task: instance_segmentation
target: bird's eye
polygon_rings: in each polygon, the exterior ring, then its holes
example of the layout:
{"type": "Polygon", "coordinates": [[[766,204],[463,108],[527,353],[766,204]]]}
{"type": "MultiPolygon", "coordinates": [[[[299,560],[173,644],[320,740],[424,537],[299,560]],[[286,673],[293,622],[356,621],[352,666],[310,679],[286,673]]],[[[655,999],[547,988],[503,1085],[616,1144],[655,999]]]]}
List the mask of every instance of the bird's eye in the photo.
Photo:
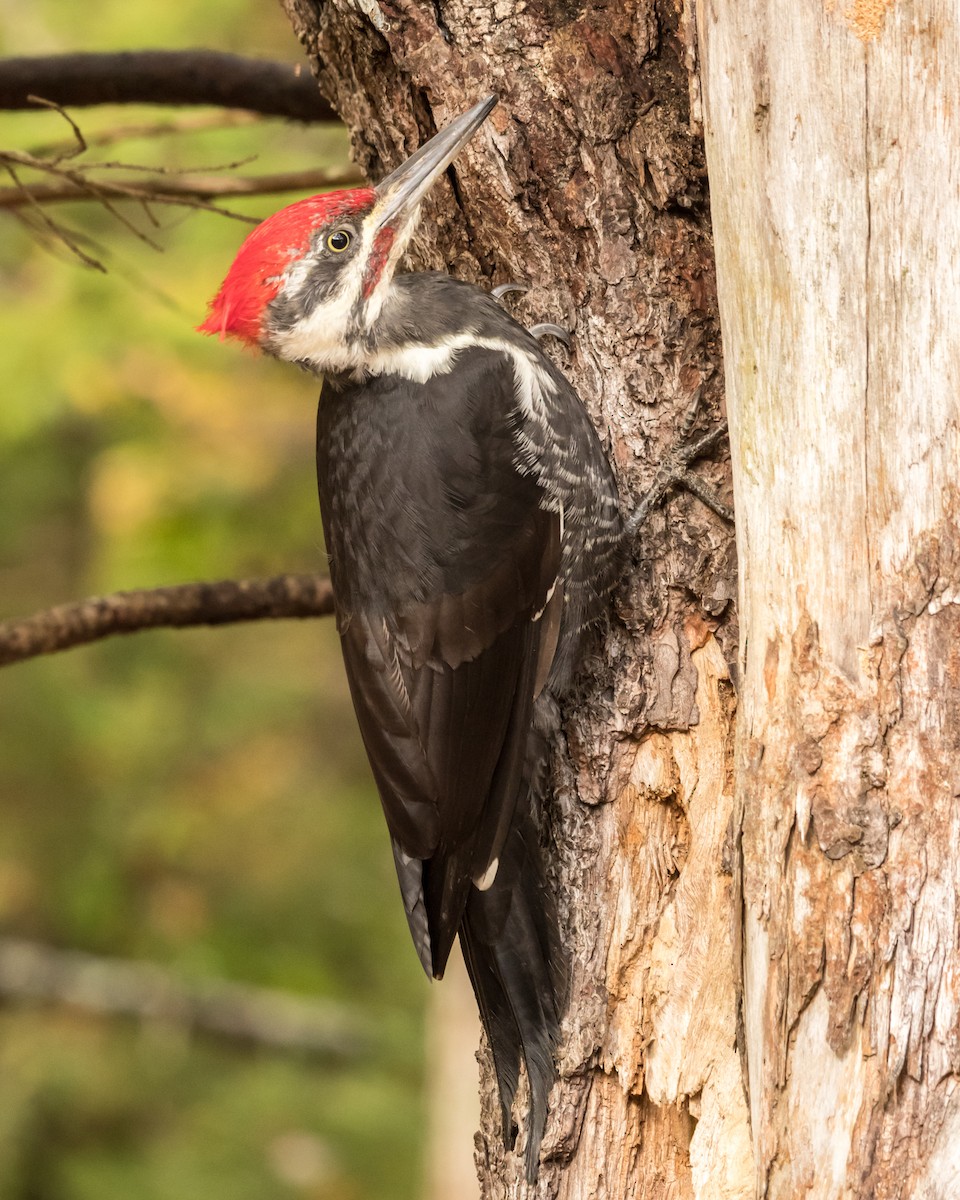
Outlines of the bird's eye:
{"type": "Polygon", "coordinates": [[[347,249],[351,243],[352,239],[350,233],[343,229],[332,232],[326,239],[326,245],[328,249],[335,253],[341,253],[347,249]]]}

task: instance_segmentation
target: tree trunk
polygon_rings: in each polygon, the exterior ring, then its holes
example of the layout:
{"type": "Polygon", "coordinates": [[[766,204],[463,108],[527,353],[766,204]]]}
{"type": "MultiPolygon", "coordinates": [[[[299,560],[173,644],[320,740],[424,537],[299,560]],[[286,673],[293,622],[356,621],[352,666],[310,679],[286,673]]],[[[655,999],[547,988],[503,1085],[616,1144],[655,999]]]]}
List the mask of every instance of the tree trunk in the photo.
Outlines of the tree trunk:
{"type": "MultiPolygon", "coordinates": [[[[563,363],[608,442],[628,514],[651,492],[660,462],[677,441],[715,427],[722,415],[720,352],[702,144],[690,123],[687,54],[674,8],[644,0],[574,3],[557,0],[283,0],[327,95],[353,132],[356,159],[375,180],[447,122],[491,90],[502,99],[489,122],[457,159],[453,186],[436,188],[410,259],[414,267],[442,268],[486,285],[512,280],[532,285],[516,312],[527,323],[549,319],[573,328],[574,352],[563,363]]],[[[670,494],[642,526],[608,631],[597,634],[557,752],[550,830],[567,943],[574,954],[572,996],[537,1190],[523,1183],[520,1157],[503,1151],[491,1066],[486,1062],[478,1163],[484,1197],[733,1197],[753,1195],[753,1169],[736,1031],[732,793],[734,695],[726,666],[736,653],[734,560],[731,528],[687,492],[670,494]]],[[[698,468],[714,489],[727,490],[727,466],[713,461],[698,468]]]]}
{"type": "Polygon", "coordinates": [[[960,21],[955,3],[802,5],[785,0],[713,0],[699,9],[699,30],[736,488],[743,646],[737,801],[743,814],[744,1015],[753,1135],[761,1196],[946,1200],[960,1195],[960,959],[957,893],[960,882],[960,491],[957,476],[960,459],[960,21]]]}

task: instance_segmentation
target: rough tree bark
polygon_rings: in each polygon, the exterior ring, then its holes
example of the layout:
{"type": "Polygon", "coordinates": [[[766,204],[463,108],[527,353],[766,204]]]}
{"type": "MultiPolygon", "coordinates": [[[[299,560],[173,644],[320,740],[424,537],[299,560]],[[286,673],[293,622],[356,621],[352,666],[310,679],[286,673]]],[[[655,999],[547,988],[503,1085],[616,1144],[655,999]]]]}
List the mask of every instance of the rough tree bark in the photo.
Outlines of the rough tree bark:
{"type": "Polygon", "coordinates": [[[744,656],[737,780],[743,816],[744,1009],[750,1100],[761,1196],[946,1200],[960,1196],[960,764],[960,489],[960,108],[960,18],[954,3],[798,5],[787,0],[708,0],[699,11],[699,30],[736,484],[744,656]]]}
{"type": "MultiPolygon", "coordinates": [[[[720,354],[702,145],[690,122],[687,56],[677,14],[669,0],[504,3],[472,0],[283,0],[327,97],[352,129],[357,162],[375,180],[446,122],[491,90],[501,104],[428,203],[429,224],[412,250],[413,266],[444,267],[484,285],[519,279],[532,287],[517,310],[523,320],[557,320],[574,331],[574,352],[565,365],[609,443],[627,512],[650,490],[662,459],[681,437],[706,431],[722,418],[720,354]]],[[[734,562],[731,529],[692,495],[683,492],[654,510],[642,528],[606,637],[598,635],[558,751],[550,828],[568,942],[574,957],[572,1000],[537,1195],[554,1197],[745,1197],[752,1194],[753,1168],[736,1036],[731,853],[733,693],[726,664],[736,655],[734,562]]],[[[530,1197],[517,1157],[503,1153],[491,1072],[487,1062],[477,1160],[485,1197],[530,1197]]],[[[698,470],[723,492],[727,467],[711,461],[698,470]]]]}

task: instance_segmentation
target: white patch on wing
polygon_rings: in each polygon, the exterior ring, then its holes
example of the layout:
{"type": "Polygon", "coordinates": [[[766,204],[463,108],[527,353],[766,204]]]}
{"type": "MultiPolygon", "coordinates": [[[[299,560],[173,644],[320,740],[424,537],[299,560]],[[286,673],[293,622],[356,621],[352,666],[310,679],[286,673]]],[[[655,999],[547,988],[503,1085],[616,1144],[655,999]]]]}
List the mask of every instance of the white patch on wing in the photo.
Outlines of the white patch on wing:
{"type": "Polygon", "coordinates": [[[403,676],[401,663],[396,647],[392,640],[386,621],[382,621],[383,645],[390,649],[390,659],[385,661],[386,672],[393,687],[395,697],[398,701],[405,716],[411,718],[413,710],[408,690],[403,676]]]}
{"type": "Polygon", "coordinates": [[[554,595],[559,579],[554,580],[547,593],[542,607],[533,615],[532,620],[534,622],[539,621],[554,595]]]}
{"type": "MultiPolygon", "coordinates": [[[[535,353],[505,339],[478,339],[475,345],[496,351],[509,357],[513,364],[517,400],[524,417],[535,426],[549,424],[545,408],[545,400],[556,396],[556,384],[535,353]]],[[[521,427],[517,432],[518,445],[517,466],[522,473],[528,474],[536,468],[541,456],[540,449],[534,444],[521,427]]],[[[554,463],[554,473],[567,483],[579,484],[579,480],[563,468],[562,464],[554,463]]],[[[555,510],[561,503],[560,490],[552,490],[553,505],[545,506],[555,510]]],[[[549,480],[540,478],[541,484],[548,488],[549,480]]]]}
{"type": "Polygon", "coordinates": [[[474,886],[480,891],[486,891],[492,886],[497,874],[499,863],[499,858],[495,858],[482,875],[474,879],[474,886]]]}

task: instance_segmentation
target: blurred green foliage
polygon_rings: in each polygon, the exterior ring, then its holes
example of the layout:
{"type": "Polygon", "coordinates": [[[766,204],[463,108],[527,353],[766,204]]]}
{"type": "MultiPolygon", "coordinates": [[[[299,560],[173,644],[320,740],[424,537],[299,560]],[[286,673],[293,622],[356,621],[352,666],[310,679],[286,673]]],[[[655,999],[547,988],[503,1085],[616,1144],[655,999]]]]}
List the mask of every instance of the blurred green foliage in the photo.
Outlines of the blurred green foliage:
{"type": "MultiPolygon", "coordinates": [[[[427,989],[407,936],[383,823],[355,728],[331,621],[317,621],[137,635],[0,671],[0,926],[4,932],[104,954],[154,960],[195,978],[216,975],[338,1000],[377,1030],[377,1053],[347,1070],[231,1048],[167,1027],[101,1020],[75,1012],[6,1008],[0,1016],[0,1200],[219,1199],[399,1200],[416,1195],[422,1126],[422,1011],[427,989]]],[[[127,214],[164,247],[158,254],[94,204],[69,204],[56,212],[111,269],[105,276],[80,266],[56,243],[46,247],[6,213],[0,239],[0,616],[14,616],[101,591],[190,580],[324,568],[313,470],[316,381],[193,332],[248,227],[219,216],[158,207],[159,231],[136,205],[127,214]]],[[[253,0],[213,0],[203,5],[97,0],[78,9],[73,0],[35,0],[28,6],[0,6],[2,53],[205,45],[295,61],[300,52],[278,6],[253,0]]],[[[197,169],[258,155],[255,172],[346,162],[345,133],[272,123],[115,145],[104,156],[197,169]]],[[[56,114],[23,114],[0,119],[0,145],[27,148],[70,136],[56,114]]],[[[162,117],[160,110],[110,109],[75,113],[85,133],[162,117]]],[[[233,204],[261,217],[295,196],[233,204]]]]}

